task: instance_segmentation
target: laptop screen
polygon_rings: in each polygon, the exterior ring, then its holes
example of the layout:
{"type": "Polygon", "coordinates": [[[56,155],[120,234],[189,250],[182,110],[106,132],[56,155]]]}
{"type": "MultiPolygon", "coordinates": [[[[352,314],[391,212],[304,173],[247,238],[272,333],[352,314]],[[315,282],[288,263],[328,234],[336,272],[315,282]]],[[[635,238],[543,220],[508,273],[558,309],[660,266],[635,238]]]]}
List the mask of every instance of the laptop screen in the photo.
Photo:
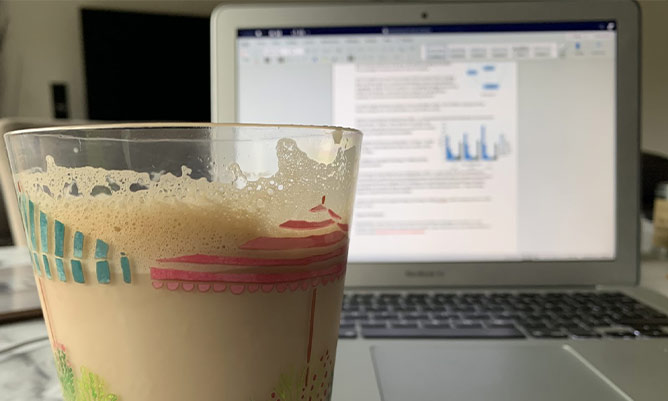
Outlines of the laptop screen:
{"type": "Polygon", "coordinates": [[[615,258],[616,21],[577,22],[406,26],[304,27],[278,27],[274,29],[240,29],[237,38],[237,117],[239,122],[321,124],[356,127],[365,134],[351,235],[350,262],[532,261],[610,260],[615,258]]]}

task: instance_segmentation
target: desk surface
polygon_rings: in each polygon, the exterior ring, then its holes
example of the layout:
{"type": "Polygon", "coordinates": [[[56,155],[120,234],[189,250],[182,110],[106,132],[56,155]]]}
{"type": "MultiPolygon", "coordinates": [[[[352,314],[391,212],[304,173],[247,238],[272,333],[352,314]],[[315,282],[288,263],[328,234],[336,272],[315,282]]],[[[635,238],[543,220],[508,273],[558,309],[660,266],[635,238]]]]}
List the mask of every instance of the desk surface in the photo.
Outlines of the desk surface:
{"type": "MultiPolygon", "coordinates": [[[[62,401],[60,386],[53,368],[52,354],[48,342],[45,326],[41,318],[29,321],[0,325],[0,401],[62,401]]],[[[642,265],[641,286],[645,287],[668,296],[668,261],[644,261],[642,265]]]]}

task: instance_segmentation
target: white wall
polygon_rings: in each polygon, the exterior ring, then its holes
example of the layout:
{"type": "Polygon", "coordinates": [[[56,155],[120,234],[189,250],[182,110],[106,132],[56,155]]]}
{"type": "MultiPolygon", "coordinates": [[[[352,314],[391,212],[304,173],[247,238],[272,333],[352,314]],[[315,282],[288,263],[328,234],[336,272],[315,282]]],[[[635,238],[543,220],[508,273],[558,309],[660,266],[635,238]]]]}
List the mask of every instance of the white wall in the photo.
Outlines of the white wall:
{"type": "Polygon", "coordinates": [[[668,155],[668,0],[640,0],[643,26],[642,35],[642,71],[642,145],[643,149],[668,155]]]}
{"type": "MultiPolygon", "coordinates": [[[[0,116],[50,117],[52,112],[50,83],[54,81],[67,82],[71,118],[86,118],[86,110],[79,8],[84,7],[153,12],[163,12],[207,16],[220,1],[210,0],[196,1],[130,1],[86,0],[48,1],[18,0],[0,0],[0,28],[4,20],[10,20],[4,46],[0,48],[0,116]]],[[[668,43],[668,0],[640,0],[643,21],[642,68],[643,80],[642,101],[643,149],[668,155],[668,43]]]]}

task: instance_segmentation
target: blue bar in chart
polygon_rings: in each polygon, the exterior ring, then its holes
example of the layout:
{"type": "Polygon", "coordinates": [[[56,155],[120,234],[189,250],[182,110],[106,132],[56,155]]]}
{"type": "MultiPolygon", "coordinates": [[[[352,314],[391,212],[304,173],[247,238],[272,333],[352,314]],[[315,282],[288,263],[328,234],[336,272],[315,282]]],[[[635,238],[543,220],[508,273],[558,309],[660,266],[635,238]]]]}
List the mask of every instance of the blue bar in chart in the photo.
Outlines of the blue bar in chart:
{"type": "Polygon", "coordinates": [[[453,152],[450,143],[450,139],[447,135],[445,138],[446,144],[445,142],[446,152],[446,160],[451,161],[460,160],[461,158],[461,148],[459,148],[459,150],[456,155],[453,152]]]}
{"type": "Polygon", "coordinates": [[[486,130],[485,125],[481,126],[481,131],[480,133],[481,137],[480,141],[481,145],[481,158],[484,160],[495,160],[497,151],[496,150],[497,146],[495,143],[494,146],[495,150],[493,155],[488,154],[488,146],[486,140],[485,133],[486,135],[485,128],[486,130]]]}
{"type": "Polygon", "coordinates": [[[478,155],[476,154],[472,154],[468,140],[468,134],[464,132],[463,138],[464,158],[465,160],[469,161],[478,160],[478,155]]]}

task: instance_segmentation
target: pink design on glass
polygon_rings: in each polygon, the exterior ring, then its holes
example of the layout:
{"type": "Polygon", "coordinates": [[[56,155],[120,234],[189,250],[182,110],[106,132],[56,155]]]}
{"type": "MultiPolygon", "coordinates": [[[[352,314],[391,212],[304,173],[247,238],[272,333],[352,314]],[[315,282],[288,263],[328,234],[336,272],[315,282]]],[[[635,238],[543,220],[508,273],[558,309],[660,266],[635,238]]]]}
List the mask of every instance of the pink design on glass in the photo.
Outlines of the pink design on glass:
{"type": "MultiPolygon", "coordinates": [[[[150,272],[152,280],[173,280],[203,282],[255,283],[253,284],[284,283],[309,279],[316,281],[321,276],[337,275],[343,272],[344,268],[344,263],[339,263],[323,269],[280,273],[247,273],[199,272],[187,270],[169,269],[155,267],[151,267],[150,272]]],[[[166,285],[170,288],[171,282],[166,285]]]]}
{"type": "Polygon", "coordinates": [[[338,220],[341,220],[341,216],[340,216],[330,209],[328,209],[328,212],[331,217],[338,220]]]}
{"type": "MultiPolygon", "coordinates": [[[[304,231],[333,226],[334,230],[323,234],[309,235],[298,237],[285,236],[271,237],[259,237],[242,244],[239,249],[245,251],[261,251],[253,256],[234,256],[195,254],[157,259],[157,263],[221,266],[219,271],[203,271],[193,270],[191,265],[180,268],[156,266],[149,268],[153,287],[157,289],[166,287],[170,292],[180,288],[190,293],[196,286],[199,292],[208,292],[212,287],[214,292],[224,292],[228,289],[232,294],[253,293],[261,291],[265,293],[275,291],[279,292],[305,290],[342,279],[346,266],[345,260],[347,252],[348,224],[337,223],[332,219],[317,221],[288,220],[279,225],[280,228],[304,231]],[[284,251],[333,247],[341,244],[335,249],[298,258],[273,256],[262,256],[262,251],[284,251]],[[317,267],[306,269],[282,269],[279,267],[293,267],[306,266],[320,262],[317,267]]],[[[326,212],[333,218],[339,221],[342,217],[324,205],[324,195],[321,203],[308,210],[315,213],[326,212]]]]}
{"type": "Polygon", "coordinates": [[[297,220],[289,220],[279,225],[279,227],[283,228],[300,229],[318,229],[327,227],[333,225],[335,222],[331,219],[327,219],[329,220],[317,221],[313,222],[309,221],[297,220]]]}
{"type": "Polygon", "coordinates": [[[167,258],[159,259],[158,262],[165,263],[184,263],[214,265],[229,265],[258,267],[269,266],[286,266],[307,265],[313,263],[335,258],[345,253],[347,247],[341,247],[327,253],[310,256],[302,258],[289,259],[269,258],[226,257],[228,256],[208,255],[198,254],[182,256],[173,258],[167,258]]]}
{"type": "Polygon", "coordinates": [[[299,249],[320,247],[324,247],[336,244],[347,237],[345,233],[341,231],[335,231],[330,233],[319,235],[315,235],[304,237],[261,237],[251,240],[240,246],[240,249],[265,250],[276,250],[299,249]]]}

